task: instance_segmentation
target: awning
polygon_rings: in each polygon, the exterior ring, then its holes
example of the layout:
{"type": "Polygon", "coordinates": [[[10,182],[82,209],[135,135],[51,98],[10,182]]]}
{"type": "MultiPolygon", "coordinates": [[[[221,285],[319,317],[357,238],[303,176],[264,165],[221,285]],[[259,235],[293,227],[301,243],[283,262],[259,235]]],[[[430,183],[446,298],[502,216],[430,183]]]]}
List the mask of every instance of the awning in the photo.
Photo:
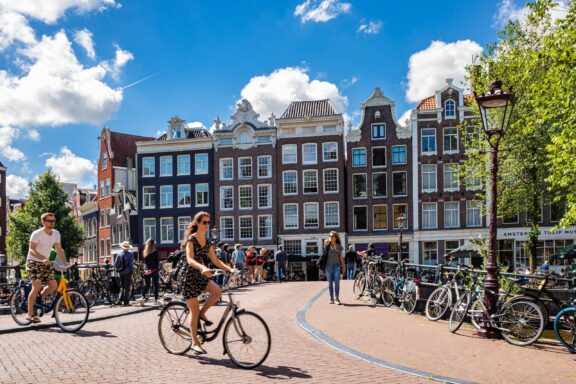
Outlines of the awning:
{"type": "Polygon", "coordinates": [[[474,244],[470,242],[465,242],[464,244],[457,248],[445,254],[443,258],[447,259],[462,258],[466,258],[481,257],[480,253],[474,244]]]}
{"type": "Polygon", "coordinates": [[[572,260],[576,259],[576,244],[567,247],[554,254],[551,256],[551,260],[572,260]]]}

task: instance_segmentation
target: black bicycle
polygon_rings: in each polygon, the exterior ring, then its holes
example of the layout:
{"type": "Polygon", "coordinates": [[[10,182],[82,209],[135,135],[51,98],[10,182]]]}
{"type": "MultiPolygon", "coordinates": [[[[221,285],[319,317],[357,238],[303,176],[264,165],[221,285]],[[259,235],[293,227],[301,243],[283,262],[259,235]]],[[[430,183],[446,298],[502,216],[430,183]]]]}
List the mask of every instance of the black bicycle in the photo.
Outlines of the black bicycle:
{"type": "MultiPolygon", "coordinates": [[[[263,363],[269,354],[271,346],[271,337],[269,329],[265,321],[257,314],[240,308],[238,302],[234,301],[231,289],[226,289],[228,296],[227,306],[220,320],[214,329],[208,330],[202,321],[197,333],[201,344],[215,340],[223,328],[223,339],[224,354],[227,354],[233,363],[242,368],[249,369],[257,367],[263,363]]],[[[189,310],[185,302],[179,300],[170,302],[163,307],[159,315],[158,330],[159,337],[163,346],[169,353],[181,355],[186,353],[190,349],[192,344],[190,326],[189,310]]],[[[214,276],[226,273],[221,270],[214,270],[214,276]]]]}
{"type": "Polygon", "coordinates": [[[91,270],[90,277],[79,286],[77,290],[84,294],[90,307],[94,306],[99,300],[106,300],[111,305],[118,301],[119,289],[119,284],[112,275],[113,266],[107,263],[103,268],[96,264],[88,266],[91,270]]]}

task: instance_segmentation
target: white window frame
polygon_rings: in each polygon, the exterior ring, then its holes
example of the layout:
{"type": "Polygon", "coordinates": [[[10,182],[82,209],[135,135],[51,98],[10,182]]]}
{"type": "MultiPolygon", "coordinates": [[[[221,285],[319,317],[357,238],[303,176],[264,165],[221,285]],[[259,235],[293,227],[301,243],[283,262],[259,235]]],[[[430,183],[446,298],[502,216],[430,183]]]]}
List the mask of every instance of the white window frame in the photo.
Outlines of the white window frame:
{"type": "Polygon", "coordinates": [[[179,184],[177,187],[177,206],[178,208],[185,207],[189,207],[191,206],[192,198],[192,192],[191,185],[189,184],[179,184]],[[181,187],[188,187],[189,197],[190,203],[186,204],[180,204],[181,196],[181,187]]]}
{"type": "Polygon", "coordinates": [[[142,208],[145,209],[155,209],[156,207],[156,187],[154,186],[143,186],[142,189],[142,208]],[[145,205],[147,202],[147,196],[151,196],[149,195],[153,195],[154,205],[145,205]],[[150,188],[152,189],[152,193],[148,192],[149,193],[145,192],[145,189],[149,189],[150,188]]]}
{"type": "Polygon", "coordinates": [[[157,227],[156,218],[144,218],[143,221],[143,232],[145,240],[149,238],[151,238],[156,241],[157,239],[157,227]],[[150,228],[153,228],[153,235],[152,237],[149,233],[148,236],[146,231],[151,232],[150,228]]]}
{"type": "Polygon", "coordinates": [[[252,157],[239,157],[238,160],[238,179],[241,180],[248,180],[253,178],[253,166],[252,157]],[[243,165],[245,166],[242,165],[243,160],[249,160],[250,164],[250,176],[243,176],[242,173],[242,168],[247,166],[243,165]]]}
{"type": "Polygon", "coordinates": [[[444,127],[443,130],[443,153],[446,154],[454,154],[459,152],[459,135],[458,128],[456,127],[444,127]],[[448,130],[455,130],[456,132],[456,149],[449,149],[447,150],[445,146],[447,136],[454,136],[453,134],[447,135],[446,132],[448,130]]]}
{"type": "Polygon", "coordinates": [[[435,202],[422,202],[422,229],[438,229],[438,204],[435,202]]]}
{"type": "Polygon", "coordinates": [[[282,185],[283,195],[286,196],[293,196],[298,195],[298,172],[295,170],[291,170],[287,171],[283,171],[282,176],[282,185]],[[294,174],[295,174],[296,178],[295,180],[296,186],[296,191],[292,193],[286,193],[286,188],[285,175],[289,173],[294,174]]]}
{"type": "Polygon", "coordinates": [[[264,179],[271,178],[272,176],[272,156],[268,155],[264,155],[262,156],[258,156],[257,159],[257,178],[260,179],[264,179]],[[261,167],[260,160],[262,159],[267,159],[268,163],[265,167],[267,175],[265,176],[260,176],[260,171],[261,167]]]}
{"type": "Polygon", "coordinates": [[[307,229],[315,229],[320,227],[320,219],[319,204],[315,202],[308,202],[303,204],[304,224],[304,228],[307,229]],[[315,217],[308,217],[307,214],[306,207],[311,207],[314,206],[316,210],[315,215],[315,217]],[[316,220],[316,224],[307,225],[307,219],[311,218],[309,219],[314,219],[316,220]]]}
{"type": "Polygon", "coordinates": [[[351,149],[352,165],[353,169],[354,168],[366,167],[368,162],[367,157],[367,148],[365,147],[357,147],[351,149]],[[355,165],[354,162],[354,150],[363,150],[364,154],[365,162],[363,165],[355,165]]]}
{"type": "Polygon", "coordinates": [[[318,163],[318,147],[316,143],[306,143],[302,144],[302,164],[307,165],[314,165],[318,163]],[[309,159],[307,161],[306,156],[306,155],[310,155],[311,153],[306,154],[306,148],[311,148],[313,147],[314,148],[313,155],[314,153],[314,158],[313,160],[309,159]]]}
{"type": "Polygon", "coordinates": [[[422,155],[436,155],[438,150],[437,136],[437,132],[435,128],[423,128],[420,132],[420,151],[422,155]],[[430,137],[433,137],[434,145],[434,150],[432,151],[424,151],[424,147],[423,145],[425,136],[423,135],[424,131],[430,131],[434,132],[434,136],[426,136],[427,140],[430,140],[430,137]]]}
{"type": "Polygon", "coordinates": [[[324,202],[324,227],[327,228],[336,228],[340,226],[340,205],[338,201],[326,201],[328,202],[324,202]],[[337,209],[336,214],[337,221],[336,224],[329,224],[328,221],[327,216],[328,218],[327,208],[329,205],[333,205],[335,204],[337,209]]]}
{"type": "Polygon", "coordinates": [[[259,215],[258,218],[258,238],[261,240],[268,240],[272,239],[273,231],[273,226],[272,215],[259,215]],[[268,230],[269,227],[269,236],[261,236],[261,229],[263,228],[261,225],[261,219],[269,219],[269,226],[264,227],[268,230]]]}
{"type": "Polygon", "coordinates": [[[422,187],[422,192],[425,193],[430,193],[437,192],[437,187],[438,183],[437,176],[437,164],[422,164],[421,167],[422,181],[421,179],[422,187]],[[434,188],[425,188],[425,181],[426,175],[429,179],[430,178],[432,174],[431,172],[424,172],[425,166],[428,170],[434,168],[433,179],[434,188]]]}
{"type": "Polygon", "coordinates": [[[458,201],[447,201],[445,202],[444,203],[444,228],[459,228],[460,226],[460,202],[458,201]],[[449,221],[451,221],[447,219],[452,215],[454,215],[455,212],[456,224],[457,225],[448,225],[449,221]],[[454,206],[457,208],[455,209],[446,209],[450,206],[454,206]]]}
{"type": "Polygon", "coordinates": [[[368,182],[367,173],[354,173],[352,176],[352,196],[354,200],[365,199],[368,197],[369,193],[368,182]],[[361,176],[363,175],[364,176],[366,189],[366,196],[356,196],[355,193],[355,176],[361,176]]]}
{"type": "Polygon", "coordinates": [[[104,151],[102,154],[101,159],[101,165],[102,163],[101,169],[103,170],[107,169],[108,165],[108,157],[107,152],[104,151]]]}
{"type": "Polygon", "coordinates": [[[251,185],[241,185],[239,186],[238,187],[238,196],[239,200],[238,207],[239,210],[252,210],[254,206],[253,191],[253,186],[251,185]],[[250,193],[250,203],[251,203],[249,207],[242,207],[242,203],[243,199],[247,199],[247,197],[246,196],[242,197],[242,190],[244,190],[248,189],[249,187],[250,193]]]}
{"type": "Polygon", "coordinates": [[[219,178],[221,181],[230,180],[234,180],[234,159],[232,158],[223,158],[219,159],[219,178]],[[224,168],[230,168],[231,170],[231,177],[229,178],[224,177],[224,168]],[[227,162],[230,161],[230,166],[225,166],[224,162],[227,162]]]}
{"type": "Polygon", "coordinates": [[[388,205],[386,204],[376,204],[372,205],[372,226],[374,231],[381,231],[388,230],[388,217],[389,219],[388,205]],[[385,207],[386,211],[386,224],[384,228],[378,228],[375,226],[376,222],[375,217],[375,207],[385,207]]]}
{"type": "MultiPolygon", "coordinates": [[[[174,221],[173,217],[161,217],[160,220],[160,243],[165,244],[169,244],[174,243],[174,221]],[[164,239],[164,234],[163,229],[166,225],[163,222],[167,220],[171,220],[172,234],[172,239],[164,239]]],[[[170,228],[168,225],[168,229],[170,228]]]]}
{"type": "Polygon", "coordinates": [[[179,243],[183,243],[185,239],[186,227],[187,229],[188,224],[192,221],[191,217],[185,216],[183,217],[179,217],[177,218],[178,228],[178,241],[179,243]],[[182,221],[185,220],[186,220],[186,224],[184,226],[184,230],[181,237],[181,231],[182,221]]]}
{"type": "Polygon", "coordinates": [[[194,194],[195,198],[194,197],[196,207],[204,207],[209,206],[210,192],[208,183],[199,183],[195,184],[194,194]],[[206,201],[199,204],[198,197],[198,190],[199,186],[205,186],[206,190],[200,193],[205,193],[205,195],[206,201]]]}
{"type": "Polygon", "coordinates": [[[323,170],[323,178],[322,182],[323,186],[323,193],[326,194],[335,194],[339,193],[339,173],[338,168],[328,168],[323,170]],[[334,191],[327,191],[326,188],[326,179],[327,181],[326,175],[327,171],[335,171],[336,177],[336,190],[334,191]]]}
{"type": "Polygon", "coordinates": [[[436,259],[428,259],[432,261],[426,265],[433,265],[438,263],[438,241],[424,241],[422,244],[422,263],[425,264],[426,262],[425,256],[426,252],[431,252],[435,251],[436,255],[436,259]],[[434,243],[436,248],[432,249],[426,249],[425,247],[425,243],[434,243]]]}
{"type": "Polygon", "coordinates": [[[405,208],[403,215],[404,214],[406,218],[405,225],[403,228],[404,230],[408,228],[409,228],[410,217],[408,213],[408,204],[406,203],[400,203],[396,204],[392,204],[392,217],[393,229],[400,229],[397,225],[397,217],[395,217],[395,207],[400,206],[404,206],[405,208]]]}
{"type": "Polygon", "coordinates": [[[142,177],[144,178],[148,178],[155,177],[156,173],[155,161],[155,157],[143,157],[142,160],[142,177]],[[152,172],[147,174],[145,172],[146,170],[150,171],[149,165],[148,167],[146,163],[147,160],[151,160],[152,170],[152,172]]]}
{"type": "Polygon", "coordinates": [[[371,152],[372,156],[371,162],[372,168],[380,169],[387,168],[388,161],[387,156],[387,147],[383,146],[375,146],[371,148],[371,152]],[[375,165],[374,160],[374,150],[376,149],[384,149],[384,156],[385,164],[383,165],[375,165]]]}
{"type": "Polygon", "coordinates": [[[387,128],[386,123],[380,122],[382,123],[372,123],[371,126],[371,139],[374,140],[385,140],[387,136],[387,128]],[[382,137],[375,137],[374,134],[374,127],[376,126],[383,126],[383,130],[384,136],[382,137]]]}
{"type": "Polygon", "coordinates": [[[451,119],[456,119],[456,104],[455,100],[451,99],[447,99],[444,104],[444,117],[446,120],[451,119]],[[453,114],[449,115],[448,114],[448,108],[447,106],[449,102],[451,102],[453,106],[453,114]]]}
{"type": "Polygon", "coordinates": [[[270,184],[258,184],[257,187],[258,208],[259,209],[268,209],[272,208],[272,185],[270,184]],[[266,199],[268,204],[264,205],[266,206],[261,205],[261,197],[262,197],[260,188],[265,188],[263,187],[267,188],[266,199]]]}
{"type": "Polygon", "coordinates": [[[392,172],[392,193],[393,197],[404,197],[408,196],[408,180],[407,175],[408,177],[407,171],[396,171],[392,172]],[[394,191],[394,176],[395,174],[399,174],[402,173],[406,174],[406,188],[405,194],[395,194],[394,191]]]}
{"type": "MultiPolygon", "coordinates": [[[[191,166],[190,162],[191,162],[190,156],[191,155],[188,154],[184,155],[178,155],[177,158],[177,174],[178,176],[183,175],[190,175],[190,170],[191,172],[190,166],[191,166]],[[181,160],[187,158],[187,172],[181,170],[181,160]]],[[[185,161],[184,164],[186,163],[185,161]]]]}
{"type": "Polygon", "coordinates": [[[297,164],[298,156],[298,146],[295,144],[285,144],[283,145],[282,146],[282,164],[297,164]],[[287,156],[291,156],[290,157],[294,156],[294,160],[292,161],[287,161],[286,158],[287,156]],[[293,155],[292,153],[285,153],[290,149],[292,149],[292,147],[294,151],[293,155]]]}
{"type": "Polygon", "coordinates": [[[365,205],[354,205],[352,210],[353,230],[357,232],[364,232],[368,231],[369,226],[368,213],[368,207],[365,205]],[[366,228],[360,230],[357,226],[355,214],[354,212],[355,208],[364,208],[366,213],[366,228]]]}
{"type": "Polygon", "coordinates": [[[407,149],[407,145],[393,145],[391,148],[391,164],[394,165],[406,165],[407,163],[408,156],[407,149]],[[404,162],[395,162],[394,159],[394,148],[399,148],[402,147],[404,148],[405,160],[404,162]]]}
{"type": "Polygon", "coordinates": [[[386,198],[387,196],[387,186],[388,182],[387,177],[387,172],[373,172],[372,174],[372,178],[371,183],[372,181],[372,186],[371,191],[372,189],[372,195],[371,193],[372,198],[386,198]],[[376,182],[375,184],[374,177],[376,175],[385,175],[386,185],[386,190],[384,194],[385,195],[376,195],[375,192],[375,188],[376,182]]]}
{"type": "Polygon", "coordinates": [[[234,240],[234,217],[230,216],[224,216],[220,217],[221,240],[234,240]],[[232,236],[230,237],[225,237],[226,231],[230,228],[224,225],[224,223],[225,219],[227,221],[231,221],[232,225],[231,226],[232,236]]]}
{"type": "Polygon", "coordinates": [[[285,230],[299,229],[299,205],[295,203],[286,203],[284,204],[283,205],[283,226],[285,230]],[[289,206],[295,206],[296,208],[295,219],[296,225],[294,226],[287,226],[286,223],[286,208],[289,206]]]}
{"type": "Polygon", "coordinates": [[[210,162],[208,153],[198,153],[196,154],[195,155],[195,159],[194,163],[195,167],[195,175],[205,175],[209,173],[209,164],[210,162]],[[204,157],[206,158],[205,165],[205,169],[204,171],[201,167],[200,170],[198,166],[200,164],[204,164],[204,161],[200,160],[199,162],[199,157],[204,157]]]}
{"type": "Polygon", "coordinates": [[[318,170],[316,169],[307,169],[302,171],[302,186],[303,184],[302,190],[304,195],[317,195],[319,192],[319,187],[318,170]],[[306,174],[313,174],[315,175],[316,187],[316,191],[314,192],[306,192],[306,174]]]}
{"type": "Polygon", "coordinates": [[[160,159],[160,177],[169,177],[173,176],[173,157],[174,156],[171,155],[167,156],[161,156],[160,159]],[[168,164],[163,164],[163,160],[169,160],[170,167],[169,168],[169,173],[164,173],[164,167],[162,167],[167,165],[168,164]]]}
{"type": "Polygon", "coordinates": [[[322,143],[322,154],[323,162],[337,162],[339,158],[338,155],[338,142],[324,142],[326,143],[322,143]],[[327,159],[326,156],[326,147],[329,145],[333,145],[335,146],[335,150],[336,158],[334,159],[327,159]]]}
{"type": "Polygon", "coordinates": [[[467,201],[466,204],[466,226],[469,227],[482,227],[482,202],[478,200],[475,200],[471,201],[467,201]],[[472,223],[473,224],[470,223],[471,211],[475,211],[478,210],[478,214],[479,222],[478,224],[472,223]],[[471,206],[473,205],[477,205],[475,207],[471,206]]]}
{"type": "Polygon", "coordinates": [[[239,216],[239,239],[242,240],[252,240],[254,237],[254,229],[253,216],[249,215],[247,216],[239,216]],[[242,219],[246,219],[248,218],[250,219],[251,227],[250,226],[251,234],[253,234],[249,237],[242,237],[242,219]]]}
{"type": "Polygon", "coordinates": [[[234,187],[232,186],[220,186],[220,210],[223,211],[230,211],[234,209],[234,187]],[[224,202],[224,190],[229,190],[232,192],[230,198],[232,205],[230,208],[226,208],[224,202]]]}
{"type": "Polygon", "coordinates": [[[444,191],[447,192],[459,191],[460,187],[460,176],[459,163],[444,163],[443,166],[443,179],[444,191]],[[448,187],[446,186],[447,176],[450,173],[454,173],[456,174],[456,178],[457,186],[455,187],[448,187]],[[447,168],[453,166],[457,167],[455,172],[447,172],[447,168]]]}
{"type": "Polygon", "coordinates": [[[173,203],[173,197],[174,199],[173,192],[173,186],[171,185],[161,185],[159,190],[160,192],[160,209],[162,209],[173,208],[174,204],[173,203]],[[163,194],[164,194],[167,192],[162,190],[170,188],[170,192],[172,204],[168,205],[162,205],[163,198],[163,194]]]}

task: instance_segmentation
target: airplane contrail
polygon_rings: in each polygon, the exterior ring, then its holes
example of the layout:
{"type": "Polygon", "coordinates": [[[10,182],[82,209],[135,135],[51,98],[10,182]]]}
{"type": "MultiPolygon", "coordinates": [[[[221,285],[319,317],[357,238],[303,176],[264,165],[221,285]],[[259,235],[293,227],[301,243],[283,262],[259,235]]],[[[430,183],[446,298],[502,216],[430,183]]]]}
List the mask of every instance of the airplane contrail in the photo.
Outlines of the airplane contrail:
{"type": "Polygon", "coordinates": [[[156,75],[151,75],[144,78],[134,82],[126,86],[120,87],[116,88],[118,89],[121,90],[124,90],[131,87],[143,82],[155,76],[156,75]]]}

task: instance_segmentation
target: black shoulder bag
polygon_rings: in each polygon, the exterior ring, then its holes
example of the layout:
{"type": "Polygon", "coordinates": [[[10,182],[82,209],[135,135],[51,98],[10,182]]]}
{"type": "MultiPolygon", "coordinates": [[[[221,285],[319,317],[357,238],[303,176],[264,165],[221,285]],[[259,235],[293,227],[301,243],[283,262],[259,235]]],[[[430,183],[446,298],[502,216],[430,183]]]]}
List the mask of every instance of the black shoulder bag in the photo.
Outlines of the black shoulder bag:
{"type": "Polygon", "coordinates": [[[325,270],[328,258],[329,247],[325,247],[321,256],[317,261],[316,263],[317,267],[321,270],[325,270]]]}

